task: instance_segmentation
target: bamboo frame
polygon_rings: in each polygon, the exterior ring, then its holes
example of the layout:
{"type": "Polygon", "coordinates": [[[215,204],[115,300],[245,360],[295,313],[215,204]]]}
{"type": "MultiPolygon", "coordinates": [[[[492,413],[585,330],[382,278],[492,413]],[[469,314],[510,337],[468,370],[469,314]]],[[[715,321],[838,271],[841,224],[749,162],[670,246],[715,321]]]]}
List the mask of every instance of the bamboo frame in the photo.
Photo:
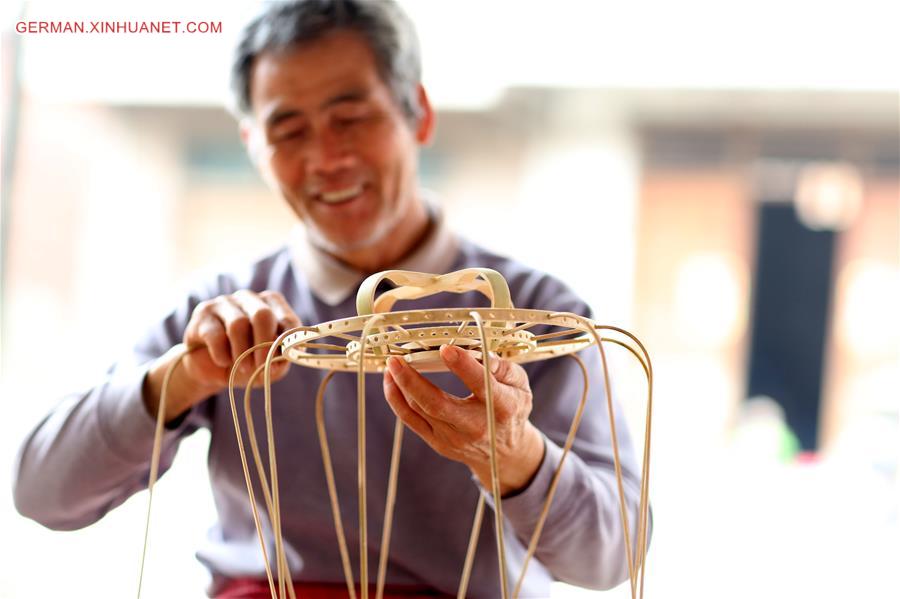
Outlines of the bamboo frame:
{"type": "MultiPolygon", "coordinates": [[[[574,441],[588,397],[588,372],[576,353],[594,345],[600,351],[620,511],[632,599],[643,597],[649,514],[649,470],[653,375],[649,354],[637,337],[622,328],[598,324],[577,314],[513,308],[506,283],[498,272],[487,269],[467,269],[441,276],[392,270],[370,276],[361,286],[356,300],[360,316],[294,328],[281,334],[274,342],[258,344],[237,357],[227,386],[237,442],[272,599],[295,599],[283,544],[271,398],[271,365],[281,361],[328,371],[316,395],[316,423],[336,533],[349,597],[356,599],[355,583],[344,533],[325,426],[323,404],[326,387],[337,371],[357,373],[358,425],[358,473],[360,548],[360,598],[369,597],[366,505],[365,374],[385,372],[388,357],[399,356],[421,372],[447,370],[437,353],[442,344],[456,344],[481,360],[484,370],[492,486],[502,599],[517,599],[546,520],[564,463],[574,441]],[[507,578],[492,389],[489,380],[492,355],[518,363],[568,356],[576,360],[584,377],[584,388],[520,572],[511,592],[507,578]],[[638,520],[635,538],[631,539],[618,447],[618,440],[604,342],[624,347],[640,362],[648,383],[638,520]],[[255,370],[246,386],[243,405],[254,464],[274,538],[274,575],[262,528],[235,400],[235,375],[242,361],[255,351],[268,348],[266,362],[255,370]],[[491,308],[459,308],[387,312],[398,299],[415,299],[441,292],[458,292],[479,291],[492,301],[491,308]],[[269,478],[266,474],[249,407],[252,386],[262,372],[269,478]],[[400,285],[375,299],[375,288],[385,278],[400,285]],[[538,336],[527,330],[538,325],[558,326],[558,330],[538,336]],[[600,331],[616,335],[602,338],[600,331]],[[328,339],[346,341],[343,346],[328,339]]],[[[396,419],[382,539],[376,583],[376,599],[382,599],[398,478],[398,466],[402,445],[403,425],[396,419]]],[[[189,348],[173,361],[164,378],[151,463],[148,508],[138,590],[140,594],[149,529],[153,489],[157,474],[168,380],[183,356],[197,348],[189,348]]],[[[465,597],[484,511],[484,495],[479,495],[457,595],[458,599],[465,597]]]]}

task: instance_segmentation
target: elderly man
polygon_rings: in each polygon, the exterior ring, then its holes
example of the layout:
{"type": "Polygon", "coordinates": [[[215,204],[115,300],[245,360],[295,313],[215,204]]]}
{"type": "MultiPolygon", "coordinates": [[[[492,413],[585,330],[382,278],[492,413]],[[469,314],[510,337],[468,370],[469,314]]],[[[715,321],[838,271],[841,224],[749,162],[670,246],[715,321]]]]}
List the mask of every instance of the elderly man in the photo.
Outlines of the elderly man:
{"type": "MultiPolygon", "coordinates": [[[[16,505],[23,514],[57,530],[86,527],[145,486],[163,374],[175,357],[174,345],[200,346],[174,371],[165,418],[162,469],[170,467],[180,440],[202,427],[210,430],[209,467],[218,520],[197,556],[212,572],[211,597],[265,597],[269,595],[224,388],[234,359],[253,344],[273,340],[279,332],[298,324],[322,322],[354,314],[354,292],[365,275],[389,268],[440,273],[476,266],[494,268],[507,278],[515,305],[588,315],[588,306],[557,280],[485,250],[451,232],[417,184],[417,151],[434,133],[435,115],[420,81],[419,51],[410,22],[391,1],[312,0],[270,4],[247,26],[237,48],[232,77],[241,134],[256,167],[303,223],[285,248],[234,274],[222,275],[199,288],[159,324],[91,391],[66,398],[26,439],[17,464],[16,505]]],[[[444,347],[440,354],[450,372],[424,377],[400,360],[392,360],[383,380],[368,376],[368,472],[370,528],[380,531],[395,414],[415,433],[404,445],[387,577],[389,595],[438,596],[455,594],[467,546],[472,509],[490,484],[480,362],[454,347],[444,347]]],[[[627,572],[598,359],[586,357],[593,384],[585,416],[520,596],[547,597],[552,579],[606,589],[624,580],[627,572]]],[[[492,375],[497,405],[497,431],[509,577],[518,573],[567,432],[581,394],[582,376],[573,360],[552,360],[523,367],[500,360],[492,375]]],[[[276,444],[281,474],[281,508],[288,563],[299,596],[347,596],[316,437],[313,395],[324,373],[281,365],[274,369],[274,417],[280,431],[276,444]]],[[[325,406],[343,514],[355,513],[356,443],[355,377],[339,375],[330,385],[325,406]]],[[[501,595],[491,519],[484,519],[468,596],[495,599],[501,595]]],[[[639,486],[628,436],[620,434],[629,520],[635,523],[639,486]]],[[[420,308],[473,306],[484,300],[456,294],[418,300],[420,308]]],[[[243,383],[264,357],[257,354],[238,374],[243,383]]],[[[351,546],[359,541],[358,532],[349,520],[344,524],[351,546]]],[[[370,561],[376,561],[378,538],[370,540],[370,561]]],[[[261,405],[254,406],[257,423],[263,419],[261,405]]]]}

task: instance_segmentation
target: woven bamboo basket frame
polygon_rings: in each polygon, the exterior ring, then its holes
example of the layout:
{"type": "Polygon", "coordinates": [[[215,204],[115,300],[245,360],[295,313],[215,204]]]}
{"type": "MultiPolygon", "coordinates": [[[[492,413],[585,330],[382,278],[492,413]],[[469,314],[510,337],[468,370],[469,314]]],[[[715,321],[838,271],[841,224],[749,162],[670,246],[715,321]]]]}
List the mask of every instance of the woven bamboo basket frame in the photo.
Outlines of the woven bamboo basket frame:
{"type": "MultiPolygon", "coordinates": [[[[236,359],[231,372],[228,393],[246,485],[272,599],[296,599],[282,538],[278,475],[272,416],[271,365],[282,361],[328,371],[316,393],[316,423],[339,550],[349,598],[358,599],[339,506],[324,419],[323,401],[328,383],[340,371],[357,373],[358,443],[359,595],[364,599],[369,597],[365,416],[365,374],[385,372],[388,357],[398,356],[423,373],[447,370],[437,352],[444,343],[460,346],[482,362],[485,375],[484,393],[490,445],[491,487],[502,599],[517,598],[549,512],[562,468],[574,441],[588,397],[589,383],[587,369],[576,353],[595,346],[601,360],[628,574],[632,598],[643,597],[649,514],[649,477],[653,376],[649,354],[638,338],[622,328],[599,324],[578,314],[514,308],[503,276],[490,269],[472,268],[442,275],[390,270],[370,276],[360,287],[357,297],[358,316],[289,329],[272,342],[255,345],[236,359]],[[490,359],[500,358],[520,364],[565,356],[579,363],[585,385],[521,569],[512,590],[507,576],[492,387],[490,383],[490,359]],[[647,380],[644,440],[637,527],[633,539],[625,502],[614,410],[604,343],[625,348],[640,364],[647,380]],[[274,538],[274,569],[267,549],[247,453],[243,442],[234,382],[240,364],[255,351],[269,348],[265,363],[257,368],[244,389],[243,408],[254,467],[274,538]],[[489,299],[492,307],[391,311],[396,301],[416,299],[444,292],[460,293],[477,290],[489,299]],[[269,476],[267,476],[250,409],[252,387],[262,374],[269,476]],[[386,279],[397,286],[376,297],[377,286],[386,279]],[[556,328],[551,332],[537,335],[528,330],[540,326],[556,328]]],[[[404,426],[396,419],[375,592],[376,599],[383,597],[404,426]]],[[[186,348],[165,373],[151,459],[148,506],[137,596],[140,598],[149,529],[154,484],[157,480],[168,382],[183,357],[196,348],[186,348]]],[[[485,509],[484,493],[479,495],[456,598],[465,598],[485,509]]]]}

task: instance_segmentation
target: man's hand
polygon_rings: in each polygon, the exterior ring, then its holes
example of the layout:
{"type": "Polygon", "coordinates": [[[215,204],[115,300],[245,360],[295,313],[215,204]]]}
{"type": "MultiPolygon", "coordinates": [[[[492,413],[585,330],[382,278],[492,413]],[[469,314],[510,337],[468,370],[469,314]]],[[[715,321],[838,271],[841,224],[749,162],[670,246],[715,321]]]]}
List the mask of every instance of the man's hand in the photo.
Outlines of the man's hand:
{"type": "MultiPolygon", "coordinates": [[[[299,325],[300,321],[281,293],[266,290],[258,294],[248,290],[242,290],[230,295],[224,295],[202,302],[196,307],[186,328],[183,342],[189,348],[198,348],[187,355],[175,370],[170,381],[165,418],[166,422],[170,422],[194,405],[219,392],[227,386],[230,373],[235,360],[245,351],[256,344],[274,341],[281,332],[299,325]]],[[[148,412],[155,417],[158,409],[165,371],[181,350],[173,350],[159,358],[150,369],[144,383],[143,396],[148,412]]],[[[256,367],[264,364],[267,350],[259,350],[244,360],[236,377],[236,385],[245,386],[256,367]]],[[[287,373],[289,366],[285,361],[271,366],[272,380],[278,380],[287,373]]],[[[259,376],[256,384],[261,384],[263,379],[259,376]]]]}
{"type": "MultiPolygon", "coordinates": [[[[491,489],[489,435],[484,393],[484,366],[465,351],[455,346],[443,346],[439,353],[451,372],[458,376],[472,393],[464,398],[453,396],[438,388],[401,359],[390,357],[384,379],[385,396],[395,414],[437,452],[446,457],[467,464],[485,488],[491,489]]],[[[532,406],[532,395],[526,373],[519,365],[494,357],[490,361],[492,373],[490,377],[496,420],[496,438],[501,494],[507,495],[525,487],[534,476],[543,458],[544,447],[541,435],[528,419],[532,406]]]]}

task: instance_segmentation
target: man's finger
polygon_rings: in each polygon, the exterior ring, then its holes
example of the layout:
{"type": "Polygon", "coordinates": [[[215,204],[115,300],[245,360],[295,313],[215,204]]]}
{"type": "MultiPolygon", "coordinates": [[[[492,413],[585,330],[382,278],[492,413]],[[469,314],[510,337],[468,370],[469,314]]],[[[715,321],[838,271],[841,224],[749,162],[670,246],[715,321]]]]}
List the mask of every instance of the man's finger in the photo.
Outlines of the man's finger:
{"type": "MultiPolygon", "coordinates": [[[[280,380],[285,375],[286,375],[291,365],[289,361],[279,361],[271,363],[270,373],[271,381],[274,382],[280,380]]],[[[264,375],[262,369],[257,376],[254,382],[254,387],[259,388],[264,386],[264,375]]]]}
{"type": "Polygon", "coordinates": [[[413,409],[409,404],[390,372],[391,371],[385,371],[383,386],[386,400],[397,417],[412,430],[426,441],[430,443],[433,436],[433,430],[429,422],[413,409]]]}
{"type": "Polygon", "coordinates": [[[510,361],[501,359],[492,353],[491,356],[491,370],[495,379],[499,382],[503,384],[518,388],[528,388],[528,377],[526,372],[520,365],[510,361]]]}
{"type": "MultiPolygon", "coordinates": [[[[230,296],[221,296],[214,300],[213,307],[214,314],[221,320],[228,338],[231,356],[230,365],[245,351],[249,348],[252,342],[252,334],[250,321],[248,316],[230,296]]],[[[253,364],[247,364],[248,369],[253,364]]]]}
{"type": "Polygon", "coordinates": [[[278,334],[302,324],[301,320],[281,293],[267,290],[260,292],[259,297],[269,305],[276,317],[278,325],[278,334]]]}
{"type": "Polygon", "coordinates": [[[202,316],[200,320],[185,336],[185,342],[188,347],[199,345],[205,346],[210,358],[215,366],[227,369],[231,364],[231,351],[224,325],[219,318],[210,312],[209,314],[202,316]]]}
{"type": "MultiPolygon", "coordinates": [[[[484,370],[483,364],[476,360],[466,351],[455,346],[443,345],[440,350],[441,357],[451,372],[457,376],[472,393],[476,397],[483,400],[485,395],[484,370]]],[[[492,369],[496,369],[498,365],[498,358],[490,360],[492,369]]]]}
{"type": "Polygon", "coordinates": [[[215,313],[214,300],[208,300],[198,304],[193,313],[186,329],[183,341],[187,347],[205,346],[208,354],[213,365],[220,368],[227,368],[231,363],[230,347],[223,323],[215,313]]]}
{"type": "MultiPolygon", "coordinates": [[[[256,294],[247,290],[241,290],[231,295],[233,300],[249,318],[252,332],[252,344],[256,345],[261,343],[275,341],[278,323],[276,316],[270,306],[256,294]]],[[[267,349],[261,349],[254,352],[254,361],[256,366],[263,364],[267,354],[267,349]]]]}
{"type": "Polygon", "coordinates": [[[448,408],[452,399],[442,390],[429,381],[399,358],[391,357],[387,363],[390,374],[404,396],[417,405],[427,417],[442,420],[448,420],[448,408]]]}

